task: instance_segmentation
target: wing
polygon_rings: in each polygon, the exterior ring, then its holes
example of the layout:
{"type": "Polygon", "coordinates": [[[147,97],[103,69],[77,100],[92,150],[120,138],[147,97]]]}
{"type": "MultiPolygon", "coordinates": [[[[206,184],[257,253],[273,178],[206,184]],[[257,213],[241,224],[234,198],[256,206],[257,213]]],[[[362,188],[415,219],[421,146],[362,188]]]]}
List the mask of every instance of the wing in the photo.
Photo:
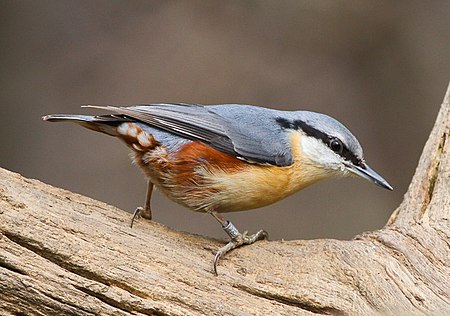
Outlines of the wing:
{"type": "Polygon", "coordinates": [[[274,110],[248,105],[238,105],[232,104],[208,106],[189,104],[151,104],[149,105],[139,105],[127,107],[105,106],[90,105],[86,107],[105,109],[112,112],[150,125],[180,136],[193,140],[202,142],[218,150],[254,163],[284,166],[290,165],[293,161],[287,136],[275,121],[274,110]]]}

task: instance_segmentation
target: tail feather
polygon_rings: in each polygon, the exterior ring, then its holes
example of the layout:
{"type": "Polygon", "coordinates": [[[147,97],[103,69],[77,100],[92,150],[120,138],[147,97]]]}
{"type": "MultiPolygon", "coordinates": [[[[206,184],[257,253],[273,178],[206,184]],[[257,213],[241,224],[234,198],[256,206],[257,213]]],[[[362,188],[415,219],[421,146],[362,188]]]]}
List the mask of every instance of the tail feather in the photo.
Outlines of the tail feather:
{"type": "Polygon", "coordinates": [[[100,132],[113,136],[118,136],[117,132],[116,127],[123,122],[129,122],[131,119],[115,115],[106,115],[96,116],[84,115],[62,114],[53,114],[41,117],[44,121],[55,122],[62,122],[66,121],[73,122],[80,125],[84,127],[95,131],[100,132]]]}

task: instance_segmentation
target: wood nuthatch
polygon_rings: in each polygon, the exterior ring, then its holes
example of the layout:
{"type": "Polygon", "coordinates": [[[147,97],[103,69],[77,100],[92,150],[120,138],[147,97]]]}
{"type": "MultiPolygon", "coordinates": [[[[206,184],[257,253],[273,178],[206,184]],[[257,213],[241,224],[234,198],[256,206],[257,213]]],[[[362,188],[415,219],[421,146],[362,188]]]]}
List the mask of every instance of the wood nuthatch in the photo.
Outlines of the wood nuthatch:
{"type": "Polygon", "coordinates": [[[42,117],[47,121],[71,121],[87,128],[120,138],[133,150],[135,163],[143,170],[148,179],[148,188],[145,204],[134,212],[131,224],[136,217],[152,218],[150,201],[154,185],[172,200],[192,210],[211,214],[222,226],[232,240],[217,251],[214,260],[214,271],[217,275],[217,264],[220,257],[234,248],[266,238],[267,234],[263,229],[252,235],[242,233],[230,222],[224,219],[220,213],[254,209],[274,203],[322,179],[352,175],[357,175],[391,191],[391,186],[365,163],[362,149],[358,141],[346,127],[336,120],[326,115],[307,111],[283,111],[248,105],[227,104],[206,106],[189,104],[152,104],[126,107],[118,106],[86,106],[110,111],[113,114],[96,116],[55,114],[42,117]]]}

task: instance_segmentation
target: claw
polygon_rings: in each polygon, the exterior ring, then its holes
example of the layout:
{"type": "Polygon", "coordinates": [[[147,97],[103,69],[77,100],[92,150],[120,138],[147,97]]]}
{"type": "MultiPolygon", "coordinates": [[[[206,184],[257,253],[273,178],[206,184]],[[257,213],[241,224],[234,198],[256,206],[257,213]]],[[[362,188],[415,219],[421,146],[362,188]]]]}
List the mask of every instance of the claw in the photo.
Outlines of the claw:
{"type": "Polygon", "coordinates": [[[153,183],[149,180],[148,179],[147,186],[147,192],[144,207],[137,207],[133,213],[130,225],[131,229],[135,220],[142,216],[144,218],[150,220],[152,219],[152,213],[150,205],[151,198],[153,190],[153,183]]]}
{"type": "Polygon", "coordinates": [[[130,225],[131,229],[133,226],[133,224],[135,220],[141,217],[151,220],[152,218],[152,213],[150,208],[138,207],[137,207],[133,213],[130,225]]]}
{"type": "Polygon", "coordinates": [[[230,240],[230,242],[225,245],[218,250],[215,255],[213,265],[215,275],[218,276],[217,266],[220,258],[227,253],[234,249],[243,245],[249,245],[259,240],[268,239],[268,233],[263,230],[261,230],[254,234],[249,236],[247,230],[242,234],[240,233],[230,240]]]}

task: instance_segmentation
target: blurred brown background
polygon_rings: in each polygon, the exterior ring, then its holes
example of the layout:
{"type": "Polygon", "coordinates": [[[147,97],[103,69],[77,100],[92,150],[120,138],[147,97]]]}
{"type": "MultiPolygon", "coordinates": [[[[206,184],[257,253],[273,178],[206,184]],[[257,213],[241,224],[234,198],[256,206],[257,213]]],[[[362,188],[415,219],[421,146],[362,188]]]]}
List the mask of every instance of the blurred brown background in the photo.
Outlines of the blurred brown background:
{"type": "MultiPolygon", "coordinates": [[[[102,200],[129,211],[144,202],[145,182],[139,170],[130,164],[127,148],[115,139],[68,124],[52,124],[41,121],[41,115],[52,113],[82,113],[81,104],[130,104],[157,102],[230,103],[255,104],[283,109],[306,109],[330,114],[346,124],[357,136],[365,149],[367,161],[396,188],[393,193],[359,179],[330,180],[322,182],[274,205],[258,210],[227,215],[238,227],[252,231],[265,227],[272,239],[349,238],[363,231],[382,227],[401,200],[414,172],[421,151],[431,129],[450,77],[450,1],[9,1],[1,0],[0,5],[1,150],[0,161],[1,166],[30,177],[102,200]]],[[[223,231],[210,216],[187,211],[158,194],[153,202],[155,220],[177,229],[223,238],[223,231]]]]}

